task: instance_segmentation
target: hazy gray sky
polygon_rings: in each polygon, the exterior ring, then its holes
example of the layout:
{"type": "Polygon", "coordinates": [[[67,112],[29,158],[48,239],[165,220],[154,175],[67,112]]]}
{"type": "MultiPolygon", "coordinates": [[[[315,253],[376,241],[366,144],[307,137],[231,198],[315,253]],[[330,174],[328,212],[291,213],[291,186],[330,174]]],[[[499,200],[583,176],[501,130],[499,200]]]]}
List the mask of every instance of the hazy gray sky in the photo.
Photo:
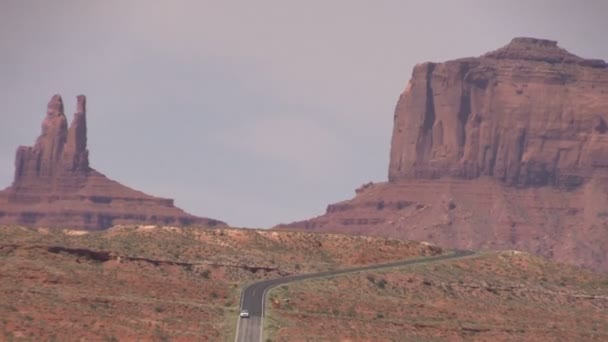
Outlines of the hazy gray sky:
{"type": "Polygon", "coordinates": [[[221,219],[237,226],[267,226],[321,214],[328,203],[352,197],[355,188],[368,180],[386,180],[393,111],[400,92],[404,89],[415,63],[478,55],[506,44],[515,36],[530,36],[558,40],[561,46],[580,56],[607,59],[608,0],[543,0],[497,1],[479,0],[411,1],[367,0],[248,1],[46,0],[0,0],[0,97],[2,121],[0,128],[0,189],[12,182],[14,153],[18,145],[31,145],[39,133],[49,97],[57,92],[63,95],[69,121],[75,108],[75,96],[83,92],[88,98],[89,147],[92,166],[117,181],[154,195],[174,198],[177,205],[192,213],[221,219]]]}

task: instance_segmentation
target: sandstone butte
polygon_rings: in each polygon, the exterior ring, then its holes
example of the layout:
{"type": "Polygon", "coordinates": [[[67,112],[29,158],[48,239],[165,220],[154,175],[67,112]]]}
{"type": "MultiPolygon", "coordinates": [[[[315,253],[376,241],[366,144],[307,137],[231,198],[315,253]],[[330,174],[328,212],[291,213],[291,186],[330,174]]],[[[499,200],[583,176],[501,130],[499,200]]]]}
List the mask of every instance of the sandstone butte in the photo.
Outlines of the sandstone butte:
{"type": "Polygon", "coordinates": [[[41,134],[33,147],[20,146],[16,152],[14,181],[11,186],[0,192],[0,225],[13,225],[87,229],[94,230],[109,228],[114,225],[123,224],[201,225],[206,226],[225,225],[221,221],[193,216],[174,206],[173,200],[151,196],[127,187],[109,179],[89,166],[89,153],[87,147],[86,100],[84,95],[77,96],[77,109],[72,122],[68,129],[62,98],[58,95],[54,95],[48,104],[46,116],[43,121],[41,134]]]}
{"type": "Polygon", "coordinates": [[[369,183],[359,188],[353,199],[330,205],[324,215],[304,221],[281,225],[276,228],[372,234],[432,242],[444,247],[474,249],[513,249],[526,251],[562,262],[584,266],[599,271],[608,271],[608,65],[602,60],[581,58],[559,47],[555,41],[530,38],[515,38],[506,46],[475,58],[466,58],[440,63],[424,63],[415,66],[409,83],[399,99],[395,111],[387,182],[369,183]]]}

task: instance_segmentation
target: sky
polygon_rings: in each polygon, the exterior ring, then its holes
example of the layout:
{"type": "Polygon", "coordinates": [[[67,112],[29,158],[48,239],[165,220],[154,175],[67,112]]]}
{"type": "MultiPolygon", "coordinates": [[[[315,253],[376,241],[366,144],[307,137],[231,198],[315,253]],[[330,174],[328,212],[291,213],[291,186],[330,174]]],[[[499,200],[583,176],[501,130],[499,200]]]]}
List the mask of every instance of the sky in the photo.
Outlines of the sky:
{"type": "Polygon", "coordinates": [[[88,145],[92,167],[123,184],[156,196],[174,198],[176,205],[193,214],[223,220],[234,226],[267,227],[323,214],[327,204],[353,197],[355,188],[369,181],[384,181],[387,177],[394,105],[409,80],[414,64],[427,61],[439,62],[462,57],[477,56],[507,44],[513,37],[527,36],[557,40],[560,46],[582,57],[608,59],[608,47],[606,43],[608,0],[512,0],[508,1],[468,0],[453,1],[331,0],[284,1],[136,0],[0,0],[0,189],[10,185],[14,171],[14,153],[18,145],[32,145],[39,134],[49,98],[56,93],[63,95],[68,121],[72,118],[78,93],[87,95],[88,145]]]}

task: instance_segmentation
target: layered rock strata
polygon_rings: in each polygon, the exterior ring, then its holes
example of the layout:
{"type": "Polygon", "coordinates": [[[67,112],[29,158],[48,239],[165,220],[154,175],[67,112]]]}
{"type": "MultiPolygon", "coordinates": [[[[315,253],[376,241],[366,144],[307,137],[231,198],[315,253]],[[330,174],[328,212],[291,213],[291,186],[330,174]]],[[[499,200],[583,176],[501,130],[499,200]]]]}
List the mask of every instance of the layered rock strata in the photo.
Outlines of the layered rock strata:
{"type": "Polygon", "coordinates": [[[279,226],[283,228],[373,234],[428,241],[450,248],[489,249],[519,249],[558,260],[608,272],[608,126],[608,67],[605,61],[578,57],[559,47],[555,41],[527,38],[517,38],[505,47],[476,58],[467,58],[441,63],[425,63],[415,66],[411,79],[396,106],[390,153],[388,182],[362,186],[354,199],[328,206],[326,214],[316,218],[279,226]]]}
{"type": "Polygon", "coordinates": [[[428,63],[417,65],[414,69],[411,81],[397,104],[391,148],[389,171],[389,181],[416,178],[435,178],[449,176],[472,179],[487,175],[509,185],[527,186],[560,185],[568,187],[579,186],[592,175],[594,170],[608,167],[608,68],[604,61],[582,59],[558,47],[556,42],[529,38],[516,38],[507,46],[478,58],[469,58],[441,63],[428,63]]]}

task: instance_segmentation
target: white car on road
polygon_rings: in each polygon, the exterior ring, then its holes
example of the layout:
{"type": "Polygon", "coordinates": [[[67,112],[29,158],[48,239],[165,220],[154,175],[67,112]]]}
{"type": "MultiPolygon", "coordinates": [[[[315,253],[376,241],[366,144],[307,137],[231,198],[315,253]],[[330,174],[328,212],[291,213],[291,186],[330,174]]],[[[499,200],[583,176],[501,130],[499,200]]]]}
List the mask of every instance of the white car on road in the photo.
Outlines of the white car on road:
{"type": "Polygon", "coordinates": [[[249,318],[249,311],[247,310],[241,310],[240,315],[241,318],[249,318]]]}

